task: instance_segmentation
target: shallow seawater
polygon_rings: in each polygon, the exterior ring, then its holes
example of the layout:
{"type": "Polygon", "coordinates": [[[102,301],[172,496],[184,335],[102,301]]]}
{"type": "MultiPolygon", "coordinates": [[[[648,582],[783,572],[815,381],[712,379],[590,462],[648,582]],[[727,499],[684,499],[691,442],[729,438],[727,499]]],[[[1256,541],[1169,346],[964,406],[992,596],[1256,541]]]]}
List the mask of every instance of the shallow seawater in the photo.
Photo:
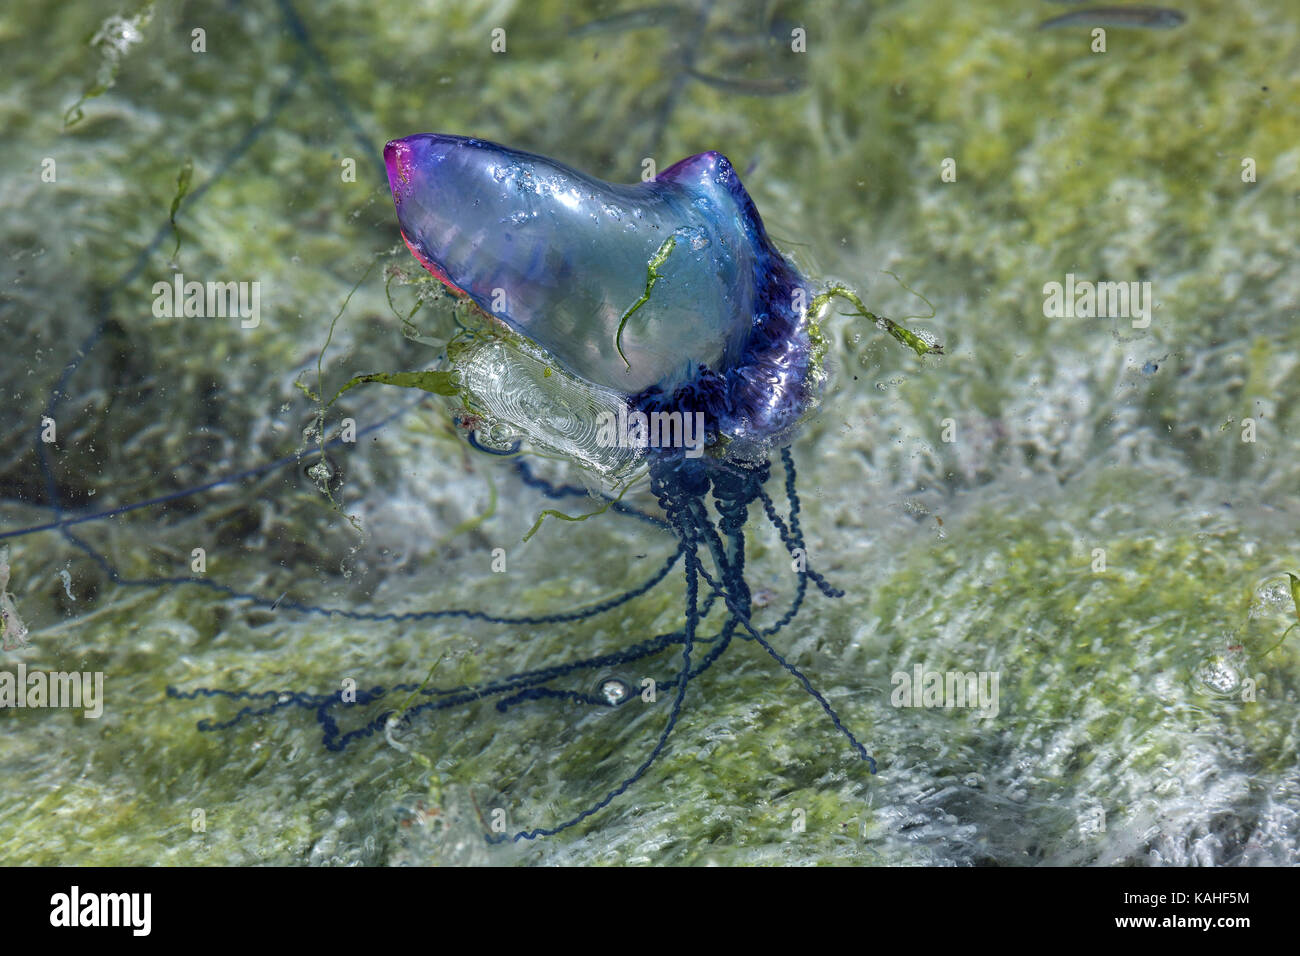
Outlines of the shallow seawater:
{"type": "MultiPolygon", "coordinates": [[[[1171,0],[1187,19],[1174,29],[1109,28],[1102,53],[1085,27],[1036,28],[1066,8],[1047,3],[697,4],[238,2],[174,3],[9,4],[0,14],[4,188],[0,196],[0,526],[12,605],[29,646],[0,652],[0,671],[102,673],[102,716],[68,708],[0,709],[0,859],[9,864],[503,864],[1260,865],[1300,861],[1300,636],[1286,572],[1300,573],[1300,269],[1300,17],[1286,6],[1171,0]],[[629,792],[581,825],[548,839],[491,847],[482,836],[499,810],[514,828],[553,825],[597,801],[645,760],[665,721],[665,699],[604,710],[552,699],[450,709],[331,753],[311,712],[294,708],[207,733],[196,722],[235,716],[237,702],[167,697],[166,687],[324,692],[408,682],[455,686],[607,652],[681,625],[681,577],[588,622],[509,627],[476,620],[374,621],[300,612],[299,604],[377,614],[458,608],[532,617],[596,602],[647,580],[673,551],[662,531],[612,511],[581,523],[550,521],[521,541],[549,500],[522,482],[510,461],[471,450],[442,399],[378,385],[351,390],[330,410],[330,433],[353,418],[359,439],[328,449],[335,510],[314,479],[313,401],[318,357],[341,310],[322,368],[329,393],[355,373],[429,368],[437,354],[398,319],[431,290],[400,240],[379,153],[387,139],[427,131],[483,136],[621,183],[710,148],[731,158],[777,243],[810,277],[852,284],[869,308],[942,340],[945,356],[921,360],[860,321],[831,320],[833,377],[820,412],[793,445],[809,557],[845,597],[812,595],[778,643],[880,763],[874,777],[810,697],[759,648],[739,641],[689,689],[681,721],[662,756],[629,792]],[[154,288],[176,278],[259,284],[257,316],[167,316],[154,288]],[[1053,314],[1049,284],[1138,283],[1123,315],[1053,314]],[[972,674],[991,695],[982,708],[900,693],[915,674],[972,674]]],[[[747,539],[747,580],[773,620],[791,597],[790,558],[756,513],[747,539]]],[[[679,664],[671,652],[616,672],[571,674],[561,686],[593,694],[602,678],[671,680],[679,664]]],[[[412,321],[423,331],[449,319],[451,300],[434,294],[412,321]]],[[[566,463],[535,457],[533,468],[557,484],[582,480],[566,463]]]]}

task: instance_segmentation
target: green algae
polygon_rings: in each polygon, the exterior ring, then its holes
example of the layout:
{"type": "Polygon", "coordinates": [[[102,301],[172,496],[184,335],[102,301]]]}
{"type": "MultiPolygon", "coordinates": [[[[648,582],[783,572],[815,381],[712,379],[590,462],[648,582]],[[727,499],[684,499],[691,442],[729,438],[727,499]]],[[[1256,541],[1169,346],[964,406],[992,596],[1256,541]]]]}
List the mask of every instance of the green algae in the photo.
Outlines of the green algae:
{"type": "Polygon", "coordinates": [[[647,263],[647,274],[645,287],[642,294],[621,316],[614,343],[617,352],[630,370],[631,366],[624,353],[621,344],[623,332],[630,317],[648,301],[655,285],[663,275],[659,270],[676,246],[676,238],[669,235],[647,263]]]}
{"type": "Polygon", "coordinates": [[[94,32],[86,38],[85,45],[97,52],[101,58],[95,80],[85,87],[76,102],[67,109],[64,115],[64,129],[79,123],[85,116],[84,108],[87,102],[108,92],[116,81],[122,58],[139,39],[141,31],[147,28],[152,18],[154,0],[147,0],[139,6],[134,15],[129,17],[118,16],[109,18],[94,32]]]}
{"type": "Polygon", "coordinates": [[[173,261],[178,256],[181,245],[181,235],[176,219],[177,214],[185,197],[188,193],[191,187],[193,175],[193,162],[192,158],[187,157],[176,179],[177,190],[170,207],[169,216],[170,225],[175,239],[175,243],[172,253],[173,261]]]}
{"type": "Polygon", "coordinates": [[[850,314],[864,318],[902,344],[915,352],[918,357],[934,354],[939,355],[944,354],[942,345],[925,339],[889,318],[878,316],[866,309],[858,295],[845,286],[833,286],[813,299],[810,311],[814,314],[819,314],[832,298],[838,297],[846,299],[854,306],[855,312],[850,314]]]}

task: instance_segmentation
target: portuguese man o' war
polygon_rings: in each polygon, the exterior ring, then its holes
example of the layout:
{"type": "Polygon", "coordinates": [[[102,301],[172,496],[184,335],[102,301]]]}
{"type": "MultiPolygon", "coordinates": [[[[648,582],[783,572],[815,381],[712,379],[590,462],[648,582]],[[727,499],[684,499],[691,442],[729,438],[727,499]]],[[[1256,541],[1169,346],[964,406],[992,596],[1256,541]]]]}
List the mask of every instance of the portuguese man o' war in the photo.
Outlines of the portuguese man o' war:
{"type": "Polygon", "coordinates": [[[805,410],[819,382],[807,325],[798,315],[814,297],[804,280],[770,243],[754,206],[727,159],[714,151],[684,159],[651,181],[632,186],[608,185],[553,161],[481,141],[452,136],[416,135],[388,143],[384,154],[403,238],[428,271],[535,343],[577,377],[648,404],[688,404],[724,436],[741,439],[776,434],[790,427],[805,410]],[[645,288],[647,265],[661,249],[667,250],[658,269],[664,277],[618,335],[621,322],[645,288]]]}
{"type": "MultiPolygon", "coordinates": [[[[652,750],[622,782],[587,808],[560,823],[514,832],[514,841],[552,835],[586,820],[631,788],[662,753],[679,719],[690,683],[718,661],[733,640],[754,641],[817,702],[872,774],[877,763],[805,674],[786,659],[773,641],[798,617],[810,584],[830,599],[842,596],[807,560],[790,441],[817,406],[826,382],[828,342],[817,323],[836,296],[918,354],[941,353],[939,346],[868,310],[843,286],[816,289],[770,241],[755,206],[726,157],[711,151],[682,160],[646,183],[608,184],[549,159],[466,137],[422,133],[387,143],[384,155],[402,237],[417,260],[455,295],[473,304],[479,325],[463,328],[445,347],[438,371],[357,376],[340,390],[370,382],[413,386],[458,399],[473,448],[502,455],[539,450],[575,463],[603,488],[628,486],[645,476],[662,517],[625,504],[607,489],[604,508],[646,521],[675,538],[677,549],[649,580],[601,603],[559,613],[510,617],[471,610],[447,609],[382,617],[387,620],[463,618],[530,626],[575,623],[610,611],[650,591],[680,563],[684,573],[683,625],[606,654],[517,673],[482,685],[441,688],[410,684],[322,694],[211,690],[171,691],[175,697],[223,697],[248,702],[231,720],[199,726],[216,730],[291,706],[314,710],[331,751],[419,716],[495,697],[498,710],[550,698],[616,708],[635,698],[626,686],[610,686],[593,695],[564,687],[570,674],[613,669],[676,648],[676,677],[657,686],[671,704],[652,750]],[[746,574],[745,531],[752,509],[762,512],[790,557],[796,584],[788,607],[774,620],[761,625],[746,574]],[[343,732],[334,711],[374,703],[397,690],[412,695],[406,706],[343,732]],[[785,517],[765,487],[776,455],[784,472],[785,517]]],[[[584,495],[586,488],[544,481],[520,454],[514,463],[523,482],[553,499],[584,495]]]]}

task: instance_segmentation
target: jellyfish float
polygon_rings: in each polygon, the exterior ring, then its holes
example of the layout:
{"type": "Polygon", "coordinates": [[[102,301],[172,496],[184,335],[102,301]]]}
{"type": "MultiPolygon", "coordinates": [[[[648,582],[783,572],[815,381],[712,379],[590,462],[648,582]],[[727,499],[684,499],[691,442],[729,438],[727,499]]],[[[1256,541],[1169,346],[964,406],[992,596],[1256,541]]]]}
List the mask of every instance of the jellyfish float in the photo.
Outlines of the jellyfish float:
{"type": "MultiPolygon", "coordinates": [[[[733,641],[753,641],[815,701],[872,774],[877,763],[807,676],[782,655],[775,639],[796,620],[811,585],[830,599],[843,595],[807,562],[790,441],[817,407],[827,379],[827,343],[817,321],[836,296],[919,355],[941,351],[938,345],[866,310],[855,294],[839,285],[817,290],[771,242],[753,202],[727,159],[715,151],[689,157],[636,186],[604,183],[555,161],[474,138],[421,133],[387,143],[384,154],[402,238],[423,267],[472,309],[477,318],[448,343],[434,372],[361,375],[343,388],[370,381],[417,387],[456,398],[472,446],[483,452],[512,455],[524,446],[570,460],[604,489],[626,488],[645,477],[662,516],[629,506],[607,489],[603,508],[642,519],[674,537],[677,549],[651,579],[604,602],[561,613],[506,618],[474,610],[442,609],[420,613],[420,619],[462,617],[507,624],[546,625],[578,622],[607,612],[651,590],[681,565],[685,585],[682,627],[600,655],[521,672],[475,686],[441,687],[407,684],[328,694],[170,689],[174,697],[222,697],[246,703],[230,720],[199,723],[207,731],[294,706],[313,710],[331,751],[426,713],[494,698],[501,713],[529,701],[555,699],[607,707],[623,706],[634,695],[615,678],[591,694],[568,689],[564,679],[581,672],[606,671],[674,649],[677,675],[656,688],[672,701],[651,750],[618,785],[563,822],[488,838],[528,840],[561,832],[592,816],[635,785],[662,753],[679,720],[692,681],[718,662],[733,641]],[[776,620],[760,626],[746,575],[745,532],[753,511],[772,524],[797,578],[789,605],[776,620]],[[335,714],[378,701],[395,690],[408,691],[417,701],[344,732],[335,714]],[[766,488],[774,456],[783,466],[786,515],[766,488]]],[[[515,463],[523,482],[553,499],[587,494],[586,487],[551,484],[518,456],[515,463]]]]}

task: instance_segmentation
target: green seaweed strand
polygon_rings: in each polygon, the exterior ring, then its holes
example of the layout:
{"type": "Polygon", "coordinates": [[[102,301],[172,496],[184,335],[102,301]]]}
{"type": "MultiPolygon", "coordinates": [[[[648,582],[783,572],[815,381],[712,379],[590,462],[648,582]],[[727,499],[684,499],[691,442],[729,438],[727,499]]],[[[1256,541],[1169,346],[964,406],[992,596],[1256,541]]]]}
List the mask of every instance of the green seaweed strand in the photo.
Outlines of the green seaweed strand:
{"type": "Polygon", "coordinates": [[[546,509],[541,512],[528,532],[524,535],[522,540],[526,542],[530,540],[540,528],[544,521],[548,516],[571,522],[581,522],[595,516],[603,514],[614,504],[622,500],[627,491],[638,476],[634,475],[623,486],[616,497],[607,499],[604,505],[596,510],[578,515],[569,515],[554,509],[546,509]]]}
{"type": "MultiPolygon", "coordinates": [[[[397,270],[390,270],[385,281],[385,294],[388,305],[392,313],[402,325],[403,334],[409,339],[422,344],[438,346],[442,345],[422,333],[414,324],[414,317],[427,303],[425,295],[417,289],[415,303],[406,314],[401,313],[393,299],[392,286],[395,280],[406,277],[397,270]]],[[[430,285],[441,285],[430,276],[424,275],[407,284],[426,287],[430,285]]],[[[456,323],[461,328],[465,327],[457,318],[456,323]]]]}
{"type": "MultiPolygon", "coordinates": [[[[294,384],[317,406],[316,420],[317,442],[322,464],[327,461],[325,454],[325,420],[327,411],[348,391],[363,384],[379,384],[418,389],[433,394],[454,398],[463,395],[457,372],[432,370],[366,373],[353,376],[340,386],[328,401],[324,401],[323,374],[326,353],[332,342],[337,326],[353,296],[369,276],[377,262],[376,258],[354,285],[331,322],[326,340],[318,355],[315,391],[299,381],[294,384]]],[[[484,512],[457,525],[449,534],[446,541],[472,530],[495,514],[498,498],[496,486],[488,474],[489,503],[484,512]]],[[[406,317],[398,312],[391,296],[392,275],[385,284],[386,298],[395,315],[405,326],[424,303],[418,303],[406,317]]],[[[322,489],[336,512],[343,512],[326,479],[323,483],[322,489]]],[[[458,321],[461,330],[453,338],[451,345],[460,337],[476,338],[476,334],[458,321]]],[[[362,529],[353,517],[345,515],[359,533],[362,529]]]]}
{"type": "Polygon", "coordinates": [[[638,309],[648,301],[653,287],[663,274],[658,271],[675,247],[677,238],[670,235],[661,245],[653,257],[649,260],[647,268],[647,279],[644,291],[640,297],[622,316],[615,338],[615,346],[619,355],[624,361],[630,372],[631,366],[622,348],[621,341],[627,321],[638,309]]]}
{"type": "Polygon", "coordinates": [[[181,203],[190,190],[193,176],[194,167],[192,158],[187,157],[177,177],[177,191],[170,206],[169,219],[172,231],[175,238],[175,245],[172,255],[173,261],[177,257],[181,244],[181,236],[176,219],[181,203]]]}
{"type": "Polygon", "coordinates": [[[415,372],[371,373],[354,376],[342,386],[324,407],[326,409],[333,405],[343,393],[359,385],[375,383],[418,389],[434,394],[453,397],[459,394],[455,373],[451,371],[436,371],[430,370],[415,372]]]}
{"type": "Polygon", "coordinates": [[[926,316],[915,315],[905,316],[902,319],[920,319],[925,320],[934,319],[936,312],[934,305],[922,294],[918,292],[906,283],[893,270],[881,270],[883,274],[889,275],[906,291],[920,299],[930,309],[930,314],[926,316]]]}
{"type": "Polygon", "coordinates": [[[479,514],[461,522],[448,533],[440,544],[444,545],[459,536],[476,528],[492,517],[496,511],[498,503],[498,493],[490,472],[484,469],[484,476],[489,488],[489,502],[487,508],[479,514]]]}
{"type": "Polygon", "coordinates": [[[414,690],[410,694],[394,715],[390,718],[390,722],[395,722],[400,721],[415,699],[428,685],[446,655],[444,651],[435,661],[428,672],[423,682],[414,690]]]}
{"type": "MultiPolygon", "coordinates": [[[[336,327],[355,293],[367,279],[379,260],[374,259],[348,293],[338,311],[332,319],[326,341],[318,354],[316,374],[316,391],[314,392],[300,381],[294,383],[317,407],[315,426],[317,433],[317,442],[320,458],[318,466],[328,468],[325,447],[325,414],[341,394],[351,386],[352,382],[347,383],[327,404],[322,404],[323,384],[323,366],[325,354],[331,343],[336,327]]],[[[343,514],[340,504],[335,499],[327,477],[320,485],[334,510],[343,514]]],[[[363,533],[360,525],[354,516],[344,515],[358,533],[363,533]]]]}
{"type": "Polygon", "coordinates": [[[441,790],[436,769],[430,759],[416,749],[408,749],[393,738],[387,731],[398,724],[417,696],[427,687],[446,655],[445,651],[435,661],[421,684],[413,690],[398,710],[387,721],[386,736],[390,744],[407,753],[430,773],[429,787],[431,795],[437,804],[441,799],[441,790]]]}
{"type": "Polygon", "coordinates": [[[879,316],[867,310],[858,295],[846,286],[836,285],[815,297],[809,309],[810,314],[815,315],[834,297],[843,298],[853,305],[856,312],[843,314],[854,315],[868,319],[878,328],[886,332],[897,341],[910,348],[920,357],[929,354],[944,355],[942,344],[930,343],[893,320],[879,316]]]}
{"type": "MultiPolygon", "coordinates": [[[[106,26],[102,25],[84,41],[87,46],[97,49],[103,57],[95,81],[85,87],[77,100],[65,111],[63,119],[65,130],[79,123],[85,116],[83,107],[88,101],[102,95],[115,85],[120,68],[122,52],[115,52],[108,37],[102,35],[106,26]]],[[[151,21],[155,0],[145,0],[133,16],[125,21],[129,27],[142,32],[151,21]]]]}

